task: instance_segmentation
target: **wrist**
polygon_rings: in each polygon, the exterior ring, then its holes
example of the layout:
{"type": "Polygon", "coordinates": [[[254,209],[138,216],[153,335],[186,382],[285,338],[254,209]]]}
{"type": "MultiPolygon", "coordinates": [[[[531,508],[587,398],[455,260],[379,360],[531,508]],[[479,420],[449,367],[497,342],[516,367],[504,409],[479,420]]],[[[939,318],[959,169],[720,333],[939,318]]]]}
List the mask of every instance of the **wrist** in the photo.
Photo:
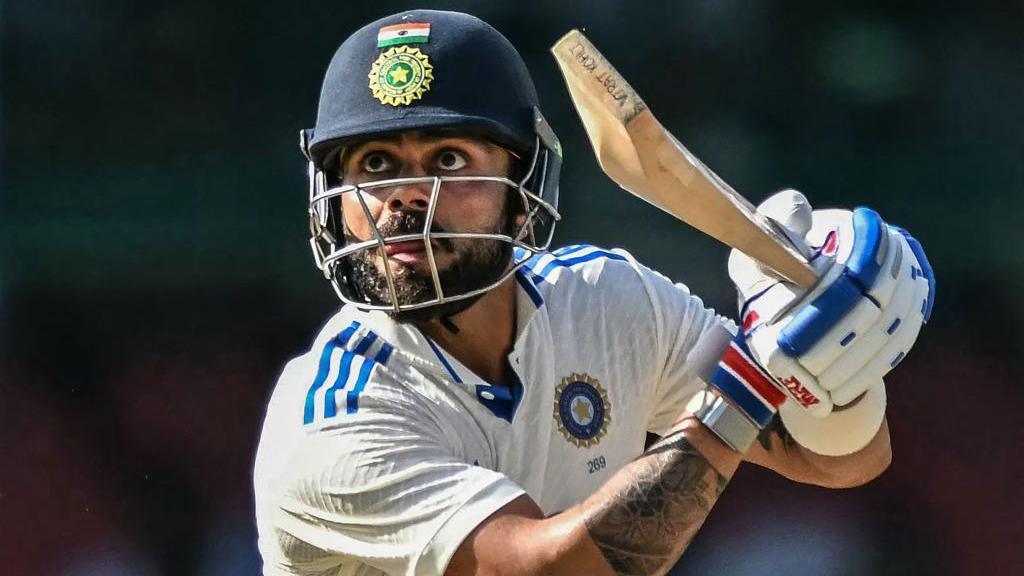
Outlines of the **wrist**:
{"type": "Polygon", "coordinates": [[[739,454],[745,454],[756,439],[760,429],[744,412],[731,404],[726,397],[722,395],[712,387],[694,397],[695,404],[687,408],[692,408],[694,417],[728,447],[739,454]]]}
{"type": "Polygon", "coordinates": [[[689,409],[699,420],[725,443],[741,454],[745,453],[756,438],[759,431],[769,425],[786,398],[772,378],[756,363],[746,345],[744,334],[741,330],[726,347],[716,369],[707,381],[710,385],[704,393],[695,396],[689,409]]]}

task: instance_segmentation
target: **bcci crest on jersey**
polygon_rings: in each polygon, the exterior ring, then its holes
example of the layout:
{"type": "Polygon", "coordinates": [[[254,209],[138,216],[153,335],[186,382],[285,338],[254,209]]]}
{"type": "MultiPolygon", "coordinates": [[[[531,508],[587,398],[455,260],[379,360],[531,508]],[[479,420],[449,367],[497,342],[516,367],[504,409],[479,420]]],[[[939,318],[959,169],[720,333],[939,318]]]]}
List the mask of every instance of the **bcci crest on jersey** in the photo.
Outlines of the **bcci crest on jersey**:
{"type": "Polygon", "coordinates": [[[554,408],[554,418],[559,429],[567,440],[578,447],[585,448],[598,444],[607,431],[608,425],[611,421],[609,399],[606,391],[597,380],[585,374],[573,373],[563,379],[555,389],[554,408]]]}

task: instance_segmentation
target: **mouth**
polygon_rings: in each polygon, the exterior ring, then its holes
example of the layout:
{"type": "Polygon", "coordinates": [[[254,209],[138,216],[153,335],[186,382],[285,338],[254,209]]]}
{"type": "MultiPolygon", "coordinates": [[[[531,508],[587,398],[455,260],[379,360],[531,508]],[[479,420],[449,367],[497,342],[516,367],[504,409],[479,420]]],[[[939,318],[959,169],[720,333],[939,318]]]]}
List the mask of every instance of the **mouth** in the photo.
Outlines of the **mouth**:
{"type": "MultiPolygon", "coordinates": [[[[385,252],[388,258],[402,262],[409,263],[413,263],[422,262],[427,260],[427,255],[424,242],[420,240],[409,241],[387,244],[385,247],[385,252]]],[[[439,250],[439,247],[435,241],[431,243],[435,256],[439,250]]]]}

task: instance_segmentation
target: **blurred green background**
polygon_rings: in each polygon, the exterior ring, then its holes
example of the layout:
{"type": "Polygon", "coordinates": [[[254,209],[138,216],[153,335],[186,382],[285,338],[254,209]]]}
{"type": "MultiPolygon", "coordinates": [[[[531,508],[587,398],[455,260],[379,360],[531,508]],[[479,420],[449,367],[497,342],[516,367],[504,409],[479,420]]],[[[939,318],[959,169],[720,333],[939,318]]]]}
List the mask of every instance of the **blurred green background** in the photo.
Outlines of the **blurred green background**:
{"type": "Polygon", "coordinates": [[[711,0],[678,1],[364,2],[310,3],[299,7],[257,0],[150,2],[7,0],[0,3],[0,508],[8,520],[0,529],[0,555],[7,574],[256,574],[249,473],[264,401],[281,365],[306,347],[338,302],[313,267],[306,240],[305,167],[297,148],[297,131],[313,123],[322,74],[337,45],[357,27],[386,14],[418,6],[469,11],[497,27],[519,48],[535,77],[545,114],[563,141],[565,153],[557,244],[584,242],[627,248],[642,261],[687,284],[709,304],[731,315],[736,300],[725,271],[726,249],[616,188],[598,168],[547,48],[571,27],[583,28],[676,136],[733,186],[755,202],[783,186],[801,189],[817,207],[869,205],[922,240],[937,273],[939,289],[934,317],[909,359],[889,379],[895,463],[882,478],[865,488],[836,492],[792,484],[751,466],[745,467],[677,570],[692,574],[1023,574],[1022,423],[1017,302],[1024,277],[1020,232],[1024,179],[1024,4],[991,1],[968,4],[711,0]]]}

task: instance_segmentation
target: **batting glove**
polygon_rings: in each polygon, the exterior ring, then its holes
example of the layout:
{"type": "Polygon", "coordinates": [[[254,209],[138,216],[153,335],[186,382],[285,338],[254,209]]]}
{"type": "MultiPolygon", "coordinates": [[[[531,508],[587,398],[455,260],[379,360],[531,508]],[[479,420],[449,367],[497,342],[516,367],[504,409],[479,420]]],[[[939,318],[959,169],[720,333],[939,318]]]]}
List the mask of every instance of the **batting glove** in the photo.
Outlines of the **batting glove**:
{"type": "MultiPolygon", "coordinates": [[[[740,296],[742,329],[732,347],[755,361],[788,398],[784,407],[794,406],[817,419],[829,416],[835,406],[846,406],[871,389],[882,386],[882,377],[904,359],[931,313],[935,287],[934,275],[920,244],[904,230],[886,224],[872,209],[812,211],[804,195],[790,189],[770,197],[757,210],[782,225],[790,236],[813,248],[810,262],[819,275],[819,281],[809,292],[784,280],[735,249],[730,255],[729,270],[740,296]]],[[[730,368],[724,357],[722,370],[730,368]]]]}

